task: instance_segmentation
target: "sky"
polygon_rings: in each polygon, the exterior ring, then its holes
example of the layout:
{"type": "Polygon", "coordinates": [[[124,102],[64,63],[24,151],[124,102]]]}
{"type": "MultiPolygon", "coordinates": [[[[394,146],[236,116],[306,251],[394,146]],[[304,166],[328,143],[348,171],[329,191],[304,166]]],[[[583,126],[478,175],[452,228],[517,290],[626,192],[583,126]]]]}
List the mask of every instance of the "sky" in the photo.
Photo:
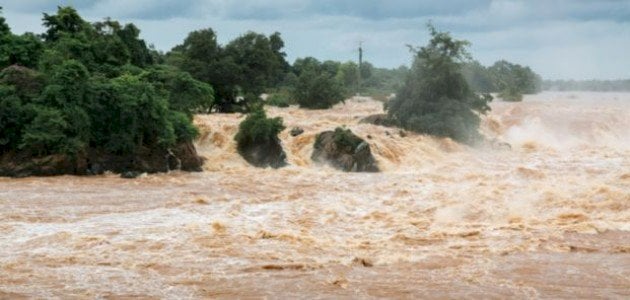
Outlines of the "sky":
{"type": "Polygon", "coordinates": [[[141,37],[160,50],[167,51],[183,41],[189,32],[210,27],[217,32],[219,41],[224,44],[248,31],[270,34],[276,31],[281,32],[286,45],[287,61],[292,62],[299,57],[312,56],[322,60],[330,59],[344,61],[357,59],[359,42],[363,44],[365,59],[378,67],[391,68],[410,64],[412,57],[406,45],[421,46],[426,44],[429,38],[426,24],[429,20],[441,31],[448,31],[456,38],[471,41],[470,51],[475,59],[488,66],[500,59],[529,66],[546,79],[630,79],[630,0],[448,0],[436,1],[414,0],[86,0],[2,0],[3,14],[14,33],[31,32],[42,33],[41,20],[43,12],[54,13],[57,5],[73,5],[87,21],[98,21],[108,16],[122,22],[133,22],[142,30],[141,37]]]}

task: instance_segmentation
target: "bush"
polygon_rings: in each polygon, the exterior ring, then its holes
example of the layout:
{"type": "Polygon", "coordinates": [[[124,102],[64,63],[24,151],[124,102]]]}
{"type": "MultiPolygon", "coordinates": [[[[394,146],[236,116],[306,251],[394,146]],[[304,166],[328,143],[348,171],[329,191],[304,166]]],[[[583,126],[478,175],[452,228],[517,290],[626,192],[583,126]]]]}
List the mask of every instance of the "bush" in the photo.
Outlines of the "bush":
{"type": "Polygon", "coordinates": [[[332,75],[322,71],[311,68],[311,69],[306,70],[299,76],[297,84],[294,89],[293,95],[300,107],[311,109],[327,109],[344,100],[344,89],[332,75]]]}
{"type": "Polygon", "coordinates": [[[143,79],[155,85],[169,100],[169,105],[171,109],[179,111],[191,116],[195,113],[209,113],[214,103],[214,89],[208,84],[196,80],[188,73],[180,71],[174,67],[163,66],[159,66],[153,68],[142,74],[143,79]]]}
{"type": "Polygon", "coordinates": [[[290,106],[291,102],[291,96],[289,93],[280,91],[282,92],[279,92],[273,93],[269,95],[265,102],[267,105],[279,107],[283,108],[288,107],[290,106]]]}
{"type": "Polygon", "coordinates": [[[512,102],[518,102],[522,101],[523,95],[516,89],[512,87],[507,87],[506,89],[501,92],[498,96],[505,101],[512,102]]]}
{"type": "Polygon", "coordinates": [[[479,96],[471,90],[461,72],[462,63],[469,57],[465,49],[469,42],[453,40],[448,33],[437,32],[435,28],[429,25],[432,38],[428,45],[415,51],[416,57],[411,71],[404,86],[400,89],[395,99],[388,103],[387,107],[390,118],[403,128],[423,133],[452,138],[461,142],[472,143],[480,137],[478,130],[480,119],[477,113],[484,113],[490,109],[487,104],[491,99],[490,95],[479,96]]]}
{"type": "Polygon", "coordinates": [[[169,114],[169,120],[172,124],[177,141],[180,142],[191,141],[198,137],[199,133],[198,129],[194,126],[189,117],[185,114],[181,112],[173,112],[169,114]]]}
{"type": "Polygon", "coordinates": [[[33,120],[24,130],[20,147],[33,153],[38,155],[60,153],[77,153],[79,145],[71,140],[71,139],[66,133],[69,128],[68,122],[61,111],[56,109],[41,106],[35,107],[36,115],[33,120]]]}
{"type": "Polygon", "coordinates": [[[285,129],[282,118],[277,117],[275,118],[267,118],[265,111],[259,108],[252,111],[243,122],[239,125],[239,130],[235,137],[235,141],[237,142],[237,149],[241,152],[253,145],[262,144],[266,144],[277,140],[280,132],[285,129]]]}
{"type": "MultiPolygon", "coordinates": [[[[351,149],[355,149],[364,141],[352,133],[351,129],[344,129],[340,127],[337,127],[334,132],[333,140],[335,144],[345,148],[351,149]]],[[[316,143],[317,145],[317,140],[316,143]]]]}

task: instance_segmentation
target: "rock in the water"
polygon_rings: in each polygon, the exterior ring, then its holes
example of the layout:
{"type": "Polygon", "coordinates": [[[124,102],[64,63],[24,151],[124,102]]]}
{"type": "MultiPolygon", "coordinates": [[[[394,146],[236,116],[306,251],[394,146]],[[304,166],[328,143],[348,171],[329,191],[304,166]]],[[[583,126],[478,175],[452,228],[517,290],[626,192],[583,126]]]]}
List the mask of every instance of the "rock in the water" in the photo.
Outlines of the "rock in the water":
{"type": "Polygon", "coordinates": [[[355,135],[350,130],[338,128],[333,131],[326,131],[319,134],[316,139],[313,153],[311,157],[315,162],[326,162],[339,169],[348,172],[378,172],[379,170],[375,160],[371,153],[369,144],[362,139],[355,135]]]}
{"type": "Polygon", "coordinates": [[[512,146],[509,143],[501,141],[495,138],[492,139],[488,141],[488,143],[492,148],[498,150],[502,150],[507,151],[512,150],[512,146]]]}
{"type": "Polygon", "coordinates": [[[297,136],[302,135],[300,134],[304,133],[304,129],[303,129],[299,127],[295,127],[290,131],[290,135],[294,137],[297,136]]]}
{"type": "Polygon", "coordinates": [[[371,115],[364,118],[359,121],[359,123],[370,124],[388,127],[394,126],[393,122],[390,120],[387,114],[374,114],[376,115],[371,115]]]}
{"type": "Polygon", "coordinates": [[[127,179],[131,179],[139,177],[142,173],[141,172],[133,171],[129,171],[121,173],[120,177],[123,178],[127,179]]]}
{"type": "Polygon", "coordinates": [[[280,168],[287,165],[286,159],[286,155],[281,145],[280,139],[276,139],[261,143],[250,145],[242,149],[238,149],[242,157],[249,163],[257,167],[266,168],[264,167],[280,168]]]}

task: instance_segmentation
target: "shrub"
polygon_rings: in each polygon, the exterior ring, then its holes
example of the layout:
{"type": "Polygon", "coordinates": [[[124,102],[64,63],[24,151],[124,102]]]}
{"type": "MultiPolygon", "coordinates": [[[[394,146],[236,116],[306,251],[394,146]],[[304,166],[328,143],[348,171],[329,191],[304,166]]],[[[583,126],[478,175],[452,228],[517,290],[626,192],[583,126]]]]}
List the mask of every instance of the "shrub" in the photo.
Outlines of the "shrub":
{"type": "Polygon", "coordinates": [[[282,92],[279,92],[273,93],[269,95],[265,102],[268,105],[285,108],[283,107],[289,107],[291,101],[291,97],[289,93],[281,91],[282,92]]]}
{"type": "Polygon", "coordinates": [[[205,113],[209,112],[213,105],[214,101],[214,89],[208,84],[196,80],[188,73],[180,71],[174,67],[163,66],[159,66],[153,68],[142,74],[142,78],[155,85],[159,90],[165,94],[169,101],[169,108],[188,114],[190,116],[195,113],[205,113]]]}
{"type": "Polygon", "coordinates": [[[286,127],[284,127],[282,118],[277,117],[275,118],[267,118],[265,111],[261,107],[253,110],[239,126],[239,130],[235,137],[235,141],[237,142],[237,149],[241,152],[253,145],[260,144],[264,144],[278,140],[278,134],[286,127]]]}
{"type": "MultiPolygon", "coordinates": [[[[335,144],[343,148],[348,149],[355,149],[363,142],[360,138],[353,134],[351,130],[342,128],[338,126],[334,131],[333,140],[335,144]]],[[[318,137],[315,144],[317,145],[321,142],[319,136],[318,137]]]]}
{"type": "Polygon", "coordinates": [[[194,126],[189,117],[185,114],[181,112],[171,112],[169,115],[169,120],[172,124],[174,131],[176,137],[178,142],[191,141],[198,137],[199,133],[198,129],[194,126]]]}

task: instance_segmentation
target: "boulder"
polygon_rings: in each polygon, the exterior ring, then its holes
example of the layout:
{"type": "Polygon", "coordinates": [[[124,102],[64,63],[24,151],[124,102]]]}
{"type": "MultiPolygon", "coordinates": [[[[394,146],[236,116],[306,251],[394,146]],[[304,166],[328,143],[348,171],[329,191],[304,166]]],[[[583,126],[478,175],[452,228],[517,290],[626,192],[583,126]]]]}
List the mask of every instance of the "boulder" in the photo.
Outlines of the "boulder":
{"type": "Polygon", "coordinates": [[[143,173],[135,171],[127,171],[122,173],[121,173],[120,177],[122,178],[129,179],[133,179],[138,177],[143,173]]]}
{"type": "Polygon", "coordinates": [[[379,172],[375,159],[371,154],[370,145],[347,129],[338,128],[333,131],[326,131],[319,134],[315,141],[313,153],[311,157],[313,161],[324,163],[328,163],[338,169],[348,172],[379,172]]]}
{"type": "Polygon", "coordinates": [[[69,156],[60,154],[38,157],[33,157],[24,153],[12,153],[4,153],[0,159],[0,176],[18,177],[39,176],[52,176],[68,174],[74,174],[80,172],[74,167],[77,165],[76,161],[69,156]]]}
{"type": "Polygon", "coordinates": [[[394,123],[390,120],[388,115],[386,114],[375,114],[366,117],[360,120],[359,123],[364,124],[371,124],[381,126],[390,127],[394,126],[394,123]]]}
{"type": "Polygon", "coordinates": [[[294,127],[292,130],[291,128],[290,135],[294,137],[297,136],[298,136],[304,133],[304,129],[303,129],[299,127],[294,127]]]}
{"type": "Polygon", "coordinates": [[[249,163],[254,166],[263,168],[270,167],[277,169],[287,165],[286,156],[279,139],[275,138],[264,143],[260,143],[248,145],[239,149],[238,150],[242,157],[249,163]]]}

